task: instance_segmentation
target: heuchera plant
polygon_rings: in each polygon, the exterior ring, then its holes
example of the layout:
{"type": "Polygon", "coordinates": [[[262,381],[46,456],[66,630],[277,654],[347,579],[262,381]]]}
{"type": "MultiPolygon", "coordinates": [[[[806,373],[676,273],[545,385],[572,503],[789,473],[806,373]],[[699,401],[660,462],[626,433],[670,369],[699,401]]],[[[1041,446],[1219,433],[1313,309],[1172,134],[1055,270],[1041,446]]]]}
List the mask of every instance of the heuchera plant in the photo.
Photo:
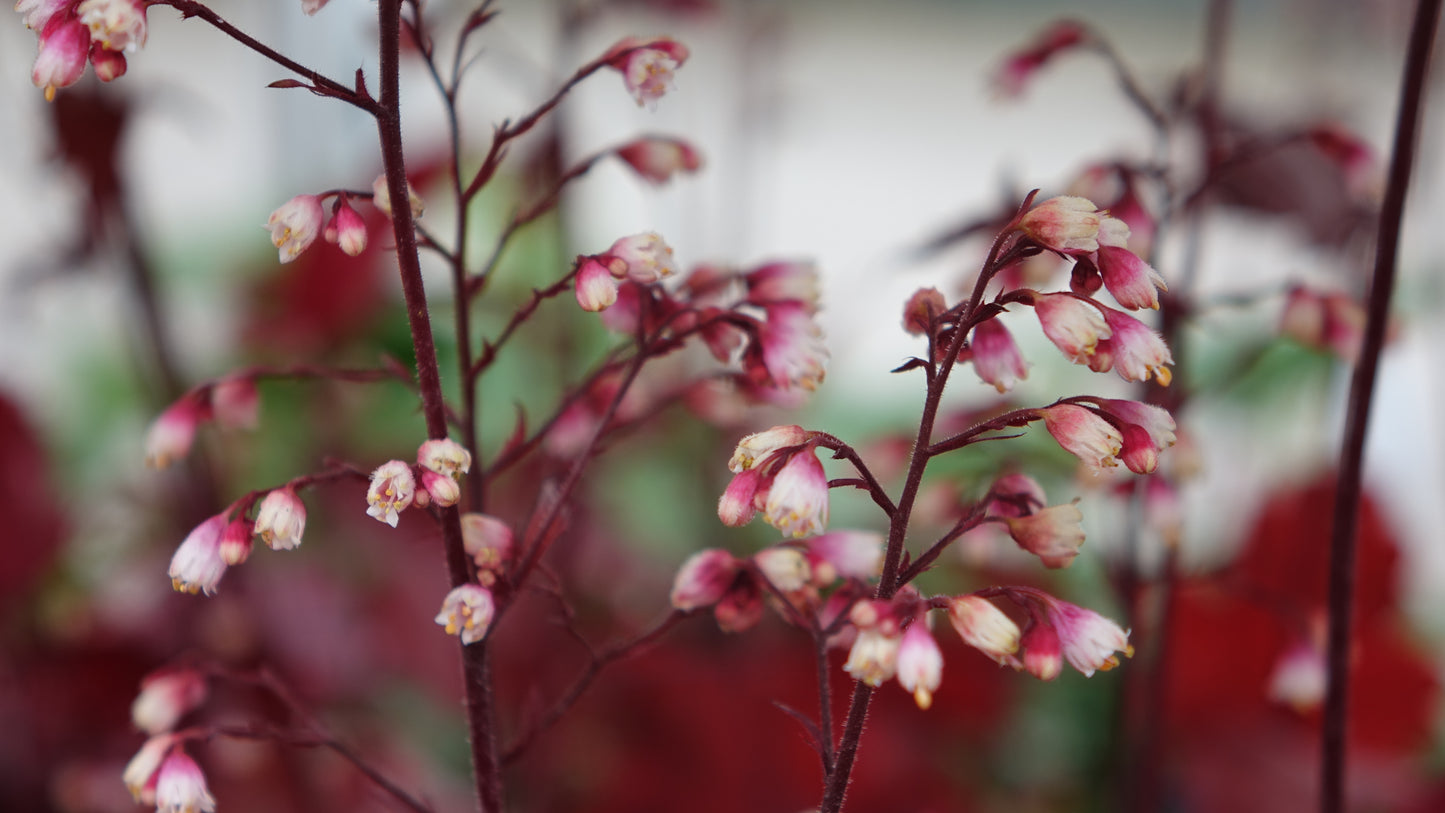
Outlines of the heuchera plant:
{"type": "MultiPolygon", "coordinates": [[[[251,426],[258,422],[258,381],[276,379],[400,380],[416,388],[427,433],[389,460],[338,462],[243,495],[195,527],[176,548],[167,573],[177,591],[211,595],[251,556],[258,538],[273,551],[295,550],[305,539],[307,491],[323,484],[351,483],[357,511],[395,528],[404,514],[422,513],[440,529],[452,589],[437,598],[436,626],[460,640],[473,767],[482,810],[502,809],[502,756],[488,658],[489,638],[533,581],[566,524],[569,504],[601,444],[663,400],[740,398],[766,402],[822,383],[828,356],[818,324],[818,272],[807,262],[771,262],[747,268],[683,267],[662,235],[629,234],[576,260],[519,306],[496,334],[480,340],[469,315],[491,280],[500,254],[517,232],[554,208],[565,185],[612,156],[653,185],[702,167],[698,150],[674,137],[644,137],[586,158],[517,208],[489,257],[478,263],[468,242],[472,204],[507,159],[509,146],[535,128],[573,88],[595,74],[616,72],[637,106],[656,107],[689,57],[688,47],[668,37],[626,38],[580,68],[535,110],[496,126],[477,166],[467,167],[456,95],[472,40],[495,15],[485,1],[449,32],[436,29],[419,2],[379,1],[377,93],[360,70],[348,83],[314,72],[246,34],[194,0],[20,0],[16,8],[39,39],[32,81],[49,98],[80,79],[88,63],[104,82],[124,75],[127,55],[145,45],[150,7],[170,6],[295,74],[271,86],[305,90],[358,108],[376,121],[382,176],[341,179],[354,185],[297,193],[265,221],[280,263],[290,263],[322,238],[355,257],[376,241],[393,242],[417,369],[340,370],[308,366],[246,368],[194,386],[155,419],[144,445],[147,462],[162,468],[187,455],[202,425],[251,426]],[[545,301],[568,296],[620,337],[613,351],[569,388],[548,417],[497,449],[478,446],[478,383],[545,301]],[[422,227],[423,202],[409,182],[401,132],[398,75],[403,40],[420,52],[447,110],[455,143],[444,183],[457,226],[449,240],[422,227]],[[419,252],[433,253],[451,270],[460,398],[445,399],[419,252]],[[487,511],[487,489],[544,448],[563,462],[533,488],[531,517],[518,528],[487,511]],[[693,345],[714,359],[661,394],[634,387],[649,365],[693,345]],[[372,206],[390,220],[390,235],[371,235],[358,207],[372,206]],[[439,58],[434,42],[451,36],[451,64],[439,58]]],[[[841,810],[873,694],[893,679],[925,710],[942,683],[944,663],[933,629],[947,626],[988,659],[1043,680],[1056,679],[1065,663],[1088,677],[1134,654],[1126,629],[1102,615],[1029,586],[992,586],[960,594],[927,595],[914,584],[963,533],[994,524],[1048,568],[1069,567],[1084,540],[1077,502],[1052,502],[1026,472],[1005,472],[935,540],[913,537],[915,509],[930,463],[1036,423],[1092,473],[1121,468],[1148,475],[1177,437],[1170,413],[1150,404],[1078,394],[1037,406],[1009,409],[953,434],[938,429],[945,392],[961,363],[1002,394],[1029,371],[1000,314],[1031,308],[1045,335],[1069,361],[1132,382],[1170,383],[1172,356],[1163,339],[1133,313],[1158,307],[1164,279],[1131,248],[1131,225],[1083,197],[1030,194],[998,229],[968,297],[952,302],[936,289],[920,290],[903,305],[903,322],[924,348],[894,372],[922,376],[922,411],[900,491],[890,493],[852,444],[825,431],[783,424],[742,437],[727,464],[734,476],[717,504],[720,521],[737,528],[761,516],[785,541],[744,558],[714,547],[692,555],[675,576],[667,618],[620,649],[647,644],[680,620],[710,613],[725,631],[747,631],[769,607],[808,635],[818,663],[818,719],[797,713],[822,759],[822,812],[841,810]],[[829,528],[830,491],[860,489],[875,503],[887,533],[829,528]],[[1069,290],[1036,290],[1019,283],[1019,265],[1047,253],[1074,263],[1069,290]],[[853,696],[840,734],[832,718],[830,649],[844,647],[853,696]],[[822,456],[844,462],[850,473],[829,479],[822,456]]],[[[188,662],[148,677],[131,713],[148,737],[122,777],[137,801],[164,811],[210,811],[218,807],[189,748],[215,736],[257,737],[256,730],[180,723],[206,703],[212,681],[240,682],[265,689],[304,720],[314,720],[277,676],[188,662]]],[[[405,807],[430,809],[313,723],[308,736],[333,748],[405,807]]],[[[1002,80],[1015,91],[1030,70],[1081,39],[1078,30],[1060,29],[1002,80]]],[[[593,669],[505,751],[514,755],[567,710],[597,670],[593,669]]],[[[326,0],[303,0],[307,14],[320,12],[326,0]]]]}

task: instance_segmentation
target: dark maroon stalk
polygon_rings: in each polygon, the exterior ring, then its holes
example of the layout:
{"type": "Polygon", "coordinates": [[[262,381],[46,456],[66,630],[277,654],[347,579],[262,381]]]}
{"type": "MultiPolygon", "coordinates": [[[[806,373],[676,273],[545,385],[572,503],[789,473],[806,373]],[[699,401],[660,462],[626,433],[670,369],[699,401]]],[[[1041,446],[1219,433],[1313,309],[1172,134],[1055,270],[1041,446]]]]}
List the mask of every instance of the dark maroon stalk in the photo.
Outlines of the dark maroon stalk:
{"type": "Polygon", "coordinates": [[[1329,620],[1328,681],[1323,728],[1320,810],[1324,813],[1343,813],[1345,802],[1349,670],[1358,511],[1361,496],[1363,457],[1374,386],[1384,341],[1396,271],[1398,246],[1409,180],[1413,165],[1430,55],[1441,6],[1440,0],[1419,0],[1405,61],[1389,175],[1376,237],[1377,246],[1361,355],[1352,379],[1341,461],[1334,501],[1329,588],[1329,620]]]}
{"type": "MultiPolygon", "coordinates": [[[[379,45],[380,99],[376,113],[391,207],[400,277],[416,356],[419,389],[429,438],[440,439],[448,436],[447,411],[442,392],[435,345],[430,323],[409,196],[400,121],[399,77],[401,0],[380,0],[379,5],[379,45]]],[[[490,812],[501,810],[501,783],[496,751],[493,705],[486,640],[475,644],[461,646],[467,712],[476,786],[482,810],[490,812]]],[[[463,546],[458,509],[454,506],[439,510],[451,583],[455,586],[471,581],[470,563],[463,546]]]]}

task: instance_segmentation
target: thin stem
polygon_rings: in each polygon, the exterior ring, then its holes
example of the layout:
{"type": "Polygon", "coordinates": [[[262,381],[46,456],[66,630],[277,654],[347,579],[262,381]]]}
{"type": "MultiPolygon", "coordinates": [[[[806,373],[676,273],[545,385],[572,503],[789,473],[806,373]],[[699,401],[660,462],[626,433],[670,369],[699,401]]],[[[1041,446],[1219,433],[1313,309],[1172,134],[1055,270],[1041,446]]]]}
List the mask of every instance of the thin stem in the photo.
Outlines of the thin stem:
{"type": "MultiPolygon", "coordinates": [[[[400,117],[399,78],[401,0],[380,0],[379,5],[380,99],[376,115],[391,206],[400,275],[416,359],[422,407],[429,439],[442,439],[448,435],[448,420],[421,271],[414,222],[410,207],[400,117]]],[[[501,778],[497,760],[492,694],[486,641],[461,646],[467,713],[477,794],[483,811],[501,811],[501,778]]],[[[458,508],[452,506],[438,510],[445,543],[447,563],[451,583],[455,586],[471,581],[470,562],[463,545],[458,508]]]]}
{"type": "Polygon", "coordinates": [[[1405,62],[1389,176],[1379,222],[1375,261],[1360,359],[1352,379],[1345,435],[1334,502],[1329,589],[1328,681],[1321,762],[1321,810],[1325,813],[1341,813],[1345,804],[1349,663],[1355,571],[1356,535],[1361,490],[1364,449],[1376,376],[1384,340],[1397,267],[1397,253],[1409,180],[1413,165],[1430,56],[1441,5],[1440,0],[1419,0],[1405,62]]]}

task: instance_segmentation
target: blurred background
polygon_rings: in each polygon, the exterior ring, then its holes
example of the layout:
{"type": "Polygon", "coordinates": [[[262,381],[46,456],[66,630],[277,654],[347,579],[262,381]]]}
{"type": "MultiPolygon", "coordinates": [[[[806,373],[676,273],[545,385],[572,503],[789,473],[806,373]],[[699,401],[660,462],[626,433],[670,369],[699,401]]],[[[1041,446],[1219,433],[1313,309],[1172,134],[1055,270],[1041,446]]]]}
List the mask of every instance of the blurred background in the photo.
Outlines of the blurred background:
{"type": "MultiPolygon", "coordinates": [[[[660,231],[684,266],[812,259],[820,267],[830,360],[827,384],[795,409],[751,409],[709,426],[681,408],[667,409],[601,460],[551,565],[586,637],[599,646],[661,618],[676,565],[704,546],[746,553],[777,541],[770,528],[724,529],[713,517],[736,437],[779,422],[824,429],[858,446],[882,471],[917,424],[919,380],[886,373],[923,347],[899,328],[904,300],[920,286],[964,293],[992,235],[964,228],[1011,211],[1031,188],[1063,195],[1101,166],[1165,167],[1177,198],[1200,185],[1206,148],[1221,131],[1238,151],[1195,214],[1160,225],[1151,262],[1191,305],[1174,344],[1180,435],[1179,516],[1158,520],[1127,480],[1088,480],[1039,432],[950,461],[936,477],[939,505],[977,497],[1007,465],[1037,473],[1055,504],[1079,496],[1090,540],[1071,569],[1046,573],[993,538],[968,539],[924,585],[939,594],[995,583],[1034,583],[1133,625],[1139,655],[1117,672],[1044,684],[998,669],[939,629],[948,667],[934,709],[921,713],[893,686],[878,695],[849,807],[851,811],[1308,810],[1314,794],[1318,695],[1281,690],[1280,666],[1311,642],[1323,614],[1330,494],[1350,365],[1341,353],[1279,332],[1289,285],[1360,295],[1372,255],[1369,228],[1391,133],[1411,2],[1303,0],[1233,4],[1218,68],[1215,125],[1200,114],[1208,2],[655,2],[507,3],[480,34],[458,108],[474,166],[495,122],[520,117],[623,35],[673,35],[692,55],[655,111],[635,106],[610,71],[585,81],[514,154],[479,206],[474,243],[489,247],[517,198],[558,168],[646,132],[684,137],[705,156],[702,172],[652,188],[616,161],[599,164],[509,248],[478,315],[491,336],[526,294],[625,233],[660,231]],[[1004,62],[1065,16],[1103,35],[1170,124],[1158,129],[1122,94],[1113,69],[1095,52],[1059,54],[1010,95],[994,82],[1004,62]],[[1327,128],[1351,134],[1375,156],[1349,170],[1306,137],[1327,128]]],[[[209,599],[172,593],[165,565],[188,529],[247,489],[269,487],[339,456],[365,468],[408,451],[424,429],[411,392],[395,384],[266,382],[256,432],[203,432],[196,456],[179,470],[149,471],[141,448],[148,422],[185,388],[247,364],[375,365],[384,353],[411,363],[399,291],[379,220],[368,253],[354,260],[323,244],[281,267],[261,225],[290,196],[333,188],[367,189],[380,170],[374,128],[359,111],[299,91],[264,88],[286,74],[195,20],[152,8],[149,42],[111,86],[88,78],[47,104],[28,79],[36,41],[17,15],[0,30],[0,135],[0,474],[15,510],[0,554],[0,809],[80,811],[134,810],[118,775],[143,738],[129,727],[128,708],[143,675],[176,658],[209,657],[242,669],[267,662],[345,739],[441,810],[465,809],[470,799],[455,643],[430,625],[446,581],[433,526],[409,516],[395,533],[363,516],[355,483],[310,492],[307,542],[290,556],[258,556],[209,599]]],[[[1440,67],[1436,65],[1403,239],[1397,325],[1384,362],[1368,452],[1369,505],[1362,522],[1358,656],[1351,732],[1353,810],[1427,811],[1445,808],[1438,692],[1445,627],[1445,364],[1440,219],[1445,208],[1440,67]]],[[[738,637],[696,621],[606,673],[583,702],[509,769],[508,787],[517,810],[803,810],[816,803],[817,760],[775,700],[803,710],[816,706],[806,639],[774,618],[738,637]]],[[[347,764],[321,751],[217,740],[198,753],[223,810],[391,809],[347,764]]],[[[484,385],[483,446],[495,449],[513,428],[513,403],[539,410],[615,341],[563,300],[544,312],[484,385]]],[[[224,18],[329,76],[374,75],[374,4],[336,0],[311,18],[294,2],[215,1],[224,18]]],[[[584,663],[543,595],[498,634],[499,692],[509,726],[547,707],[584,663]]],[[[407,154],[434,233],[452,233],[439,176],[448,161],[444,112],[420,62],[404,66],[407,154]]],[[[1074,393],[1140,398],[1144,390],[1067,364],[1025,315],[1004,316],[1033,366],[1010,400],[1037,405],[1074,393]]],[[[284,710],[255,690],[219,687],[202,720],[284,720],[284,710]]],[[[997,402],[995,391],[961,370],[949,402],[959,421],[997,402]]],[[[863,498],[838,495],[833,526],[881,529],[863,498]]],[[[531,505],[523,483],[501,487],[499,515],[520,522],[531,505]]],[[[470,7],[440,0],[425,6],[436,25],[457,21],[470,7]]],[[[437,303],[448,297],[441,266],[428,279],[437,303]]],[[[543,477],[556,460],[533,463],[515,478],[543,477]]],[[[1067,271],[1038,272],[1057,290],[1067,271]]]]}

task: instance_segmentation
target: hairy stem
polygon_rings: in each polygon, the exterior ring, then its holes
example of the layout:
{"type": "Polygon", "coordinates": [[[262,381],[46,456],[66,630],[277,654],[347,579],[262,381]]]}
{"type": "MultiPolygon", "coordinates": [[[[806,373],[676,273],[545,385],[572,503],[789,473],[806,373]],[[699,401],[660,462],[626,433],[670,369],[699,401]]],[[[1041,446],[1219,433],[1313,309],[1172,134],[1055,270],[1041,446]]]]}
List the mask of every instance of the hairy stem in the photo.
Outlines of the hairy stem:
{"type": "Polygon", "coordinates": [[[1398,246],[1410,174],[1412,170],[1430,56],[1441,5],[1440,0],[1419,0],[1405,62],[1389,175],[1376,238],[1376,252],[1363,345],[1351,384],[1345,434],[1334,502],[1329,589],[1328,681],[1321,760],[1321,810],[1325,813],[1339,813],[1344,810],[1350,649],[1355,571],[1356,529],[1362,486],[1363,456],[1374,386],[1384,341],[1396,271],[1398,246]]]}

